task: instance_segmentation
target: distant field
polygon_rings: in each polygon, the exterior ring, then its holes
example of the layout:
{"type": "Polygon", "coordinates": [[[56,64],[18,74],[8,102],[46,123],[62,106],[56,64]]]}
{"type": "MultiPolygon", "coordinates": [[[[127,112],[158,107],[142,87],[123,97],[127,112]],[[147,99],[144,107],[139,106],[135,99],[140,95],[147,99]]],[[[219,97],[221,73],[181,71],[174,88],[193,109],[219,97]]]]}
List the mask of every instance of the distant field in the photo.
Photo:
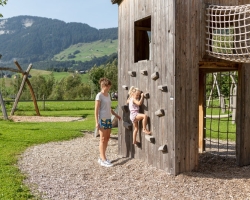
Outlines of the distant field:
{"type": "MultiPolygon", "coordinates": [[[[54,77],[56,81],[60,81],[61,79],[66,77],[72,75],[72,73],[66,72],[54,72],[42,70],[34,69],[33,69],[30,71],[30,75],[33,77],[31,79],[37,76],[43,76],[47,77],[53,73],[54,77]]],[[[4,79],[6,87],[10,87],[15,80],[13,77],[11,78],[6,78],[4,79]]],[[[89,74],[81,74],[83,84],[84,83],[88,83],[89,79],[89,74]]],[[[0,89],[2,85],[3,78],[0,78],[0,89]]]]}
{"type": "Polygon", "coordinates": [[[89,61],[93,59],[95,57],[101,57],[106,55],[110,55],[113,53],[117,52],[118,42],[118,40],[108,40],[104,41],[98,41],[90,43],[81,43],[74,45],[71,46],[58,54],[54,56],[53,60],[60,61],[76,60],[77,61],[89,61]],[[78,49],[80,52],[76,54],[73,53],[77,51],[78,49]],[[74,58],[70,58],[73,54],[76,57],[74,58]]]}

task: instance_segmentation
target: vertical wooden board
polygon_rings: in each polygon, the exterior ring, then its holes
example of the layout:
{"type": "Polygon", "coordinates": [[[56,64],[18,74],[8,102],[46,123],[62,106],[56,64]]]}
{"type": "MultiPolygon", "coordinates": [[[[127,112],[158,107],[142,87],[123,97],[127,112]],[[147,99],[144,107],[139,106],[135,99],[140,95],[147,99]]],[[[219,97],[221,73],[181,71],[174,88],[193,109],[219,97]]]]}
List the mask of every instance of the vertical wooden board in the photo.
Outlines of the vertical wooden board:
{"type": "MultiPolygon", "coordinates": [[[[145,75],[140,74],[140,70],[145,70],[145,68],[148,72],[148,70],[151,66],[151,61],[147,61],[141,65],[138,74],[139,74],[143,84],[144,84],[143,89],[143,91],[144,93],[149,92],[150,94],[149,81],[150,83],[149,75],[145,76],[145,75]]],[[[147,127],[150,131],[150,124],[151,126],[150,119],[150,115],[152,111],[151,112],[150,102],[152,101],[149,97],[149,99],[144,98],[144,115],[145,113],[148,117],[148,123],[147,127]]],[[[145,135],[143,135],[143,142],[145,145],[145,158],[142,159],[148,163],[149,163],[150,157],[152,158],[154,156],[151,154],[150,147],[151,149],[151,144],[145,139],[145,135]]]]}
{"type": "MultiPolygon", "coordinates": [[[[124,105],[126,98],[127,94],[127,90],[124,90],[121,86],[124,85],[128,85],[128,76],[125,75],[128,70],[128,64],[129,62],[127,53],[128,51],[129,46],[127,40],[128,42],[128,35],[129,33],[127,15],[129,12],[129,1],[127,1],[122,3],[120,12],[119,16],[121,17],[119,20],[120,24],[119,28],[121,33],[121,37],[119,37],[124,39],[120,39],[120,50],[121,54],[120,59],[120,86],[122,91],[123,97],[118,99],[121,105],[124,105]]],[[[130,156],[131,158],[131,134],[130,136],[131,131],[127,130],[123,127],[122,136],[121,135],[122,155],[125,156],[130,156]]]]}
{"type": "Polygon", "coordinates": [[[199,153],[202,153],[205,147],[204,146],[204,114],[204,102],[205,78],[205,74],[201,71],[200,70],[199,77],[199,125],[198,123],[199,129],[199,153]]]}
{"type": "Polygon", "coordinates": [[[178,174],[179,170],[180,171],[179,167],[180,157],[180,129],[181,125],[179,117],[180,117],[181,108],[180,99],[180,82],[181,78],[180,73],[179,67],[180,69],[180,61],[176,58],[179,56],[177,56],[180,52],[180,44],[181,38],[179,33],[177,32],[180,28],[180,24],[178,23],[180,19],[179,12],[180,14],[179,7],[179,1],[175,1],[175,36],[176,34],[175,41],[175,87],[175,97],[174,95],[175,101],[175,141],[174,146],[175,152],[175,163],[174,174],[178,174]]]}
{"type": "Polygon", "coordinates": [[[180,25],[178,30],[176,30],[176,34],[179,34],[181,40],[179,45],[180,51],[179,55],[177,53],[178,58],[177,58],[180,62],[178,68],[178,72],[180,75],[180,85],[178,89],[180,89],[180,97],[179,95],[180,101],[180,105],[178,105],[180,108],[180,115],[179,115],[177,120],[180,120],[181,122],[180,126],[182,127],[179,132],[179,140],[180,146],[179,150],[180,154],[179,159],[180,170],[182,170],[185,166],[184,161],[187,153],[182,150],[187,148],[185,142],[186,138],[186,134],[183,130],[187,130],[187,124],[185,119],[186,109],[185,105],[186,99],[186,95],[185,90],[186,84],[185,82],[187,74],[185,72],[186,65],[185,46],[185,36],[184,32],[181,32],[181,30],[185,30],[186,33],[186,9],[184,9],[184,5],[182,5],[186,2],[180,2],[180,0],[177,8],[179,12],[178,14],[179,18],[184,19],[175,23],[181,24],[180,25]],[[186,74],[185,75],[185,76],[182,75],[186,74]]]}
{"type": "MultiPolygon", "coordinates": [[[[151,74],[155,72],[154,68],[155,64],[155,59],[156,55],[155,50],[155,37],[156,39],[155,32],[155,0],[152,0],[151,3],[151,46],[151,64],[152,65],[148,66],[149,85],[150,99],[149,103],[150,109],[150,124],[152,133],[155,137],[157,140],[157,132],[156,128],[154,112],[155,108],[155,81],[151,79],[151,74]]],[[[157,145],[150,145],[150,155],[154,155],[149,157],[149,164],[156,166],[155,150],[155,146],[157,145]]]]}
{"type": "Polygon", "coordinates": [[[199,51],[199,58],[201,61],[204,56],[205,56],[206,52],[206,45],[205,47],[206,41],[206,34],[205,34],[207,29],[206,26],[207,25],[206,18],[207,20],[206,13],[206,5],[204,1],[203,1],[199,4],[200,8],[198,11],[199,19],[200,19],[198,23],[199,23],[199,25],[197,24],[199,27],[200,32],[200,36],[199,39],[200,39],[198,44],[199,46],[198,45],[199,51]]]}
{"type": "Polygon", "coordinates": [[[128,42],[130,42],[129,51],[130,52],[127,52],[129,56],[130,60],[130,65],[134,65],[134,42],[135,44],[134,36],[135,30],[134,26],[135,18],[135,9],[136,11],[134,4],[135,3],[131,1],[130,4],[130,16],[129,14],[130,21],[129,19],[130,24],[130,28],[129,41],[125,41],[128,42]]]}
{"type": "MultiPolygon", "coordinates": [[[[123,88],[121,87],[123,83],[122,76],[121,76],[123,72],[122,71],[122,54],[121,50],[122,46],[122,41],[123,40],[119,39],[123,37],[122,26],[122,6],[121,4],[118,8],[119,12],[118,10],[118,98],[119,100],[123,98],[124,97],[123,93],[124,94],[123,88]]],[[[123,126],[120,123],[119,125],[118,142],[118,154],[124,156],[123,151],[123,136],[125,133],[123,126]]],[[[122,105],[121,101],[118,101],[119,107],[123,106],[122,105]]]]}
{"type": "MultiPolygon", "coordinates": [[[[165,71],[167,66],[166,67],[165,56],[168,46],[167,48],[166,33],[165,31],[166,27],[166,20],[167,22],[165,15],[166,14],[165,9],[165,5],[164,0],[160,0],[159,2],[158,0],[159,14],[159,19],[158,21],[159,25],[160,41],[159,62],[160,66],[161,76],[158,83],[158,86],[166,83],[166,75],[165,71]]],[[[166,102],[167,94],[168,93],[160,91],[157,87],[158,96],[160,101],[160,109],[164,109],[165,115],[165,116],[159,118],[159,140],[161,144],[160,146],[165,144],[166,136],[167,133],[165,124],[168,123],[168,116],[166,112],[167,111],[166,106],[167,106],[166,102]]],[[[160,157],[160,169],[164,169],[163,162],[164,164],[163,158],[167,156],[167,154],[163,154],[162,152],[158,152],[158,153],[160,157]]]]}
{"type": "Polygon", "coordinates": [[[145,15],[147,16],[151,15],[151,1],[153,0],[145,0],[145,15]]]}
{"type": "Polygon", "coordinates": [[[167,38],[167,47],[168,45],[167,54],[167,70],[166,74],[167,82],[169,86],[168,98],[169,102],[167,105],[168,105],[168,112],[169,118],[167,126],[167,135],[168,155],[166,163],[165,170],[169,173],[173,174],[174,169],[175,165],[175,149],[174,151],[175,135],[174,125],[175,119],[174,109],[175,93],[175,81],[174,83],[175,77],[175,63],[174,65],[175,57],[174,50],[175,36],[174,38],[175,32],[174,24],[175,20],[174,13],[175,13],[174,6],[174,0],[168,1],[168,5],[166,5],[167,13],[167,15],[166,13],[168,24],[166,28],[167,38]]]}
{"type": "MultiPolygon", "coordinates": [[[[137,149],[139,150],[139,156],[138,154],[139,159],[144,160],[145,160],[145,139],[144,134],[142,130],[142,122],[141,120],[139,128],[140,126],[139,136],[138,134],[141,144],[141,148],[137,149]]],[[[142,67],[147,65],[147,61],[146,60],[144,61],[139,61],[137,70],[138,78],[137,77],[139,89],[142,91],[144,91],[147,84],[147,82],[142,78],[143,77],[139,75],[139,72],[142,67]]],[[[143,113],[143,107],[144,103],[143,103],[140,108],[142,111],[143,113]]]]}
{"type": "MultiPolygon", "coordinates": [[[[242,78],[241,83],[243,87],[244,90],[242,90],[243,92],[241,96],[242,97],[241,102],[242,109],[240,110],[242,111],[241,116],[241,120],[244,122],[241,122],[241,127],[240,141],[239,139],[240,144],[236,143],[239,145],[240,151],[240,164],[241,166],[250,164],[250,144],[249,146],[250,140],[249,130],[250,126],[250,117],[248,113],[250,113],[250,108],[248,103],[250,99],[250,89],[249,82],[250,68],[250,64],[243,64],[242,69],[241,69],[244,74],[242,74],[242,78]]],[[[236,105],[239,106],[239,104],[236,105]]]]}
{"type": "Polygon", "coordinates": [[[182,134],[185,138],[182,138],[182,143],[183,145],[181,150],[183,157],[182,156],[181,166],[183,171],[186,171],[189,164],[190,156],[190,138],[192,130],[190,128],[190,118],[192,118],[192,116],[191,109],[192,105],[190,101],[190,91],[191,83],[189,82],[192,82],[190,75],[191,75],[190,68],[192,67],[189,58],[191,51],[190,41],[193,40],[195,35],[191,35],[190,30],[190,1],[184,1],[186,2],[182,4],[182,10],[184,15],[183,26],[186,31],[181,33],[182,34],[184,46],[183,47],[183,51],[182,55],[183,59],[182,72],[180,72],[187,75],[183,76],[183,85],[185,96],[185,101],[182,102],[184,105],[185,112],[183,112],[182,117],[185,122],[185,129],[186,130],[182,129],[182,134]]]}
{"type": "Polygon", "coordinates": [[[186,132],[191,130],[187,130],[186,113],[186,90],[185,92],[186,86],[186,79],[188,75],[186,71],[185,71],[187,67],[185,51],[186,43],[185,37],[186,31],[181,31],[187,29],[186,24],[187,26],[187,18],[186,14],[187,12],[184,4],[187,3],[182,1],[177,1],[176,4],[176,61],[177,59],[176,68],[177,77],[176,84],[176,100],[175,98],[177,111],[176,118],[176,133],[175,131],[176,137],[176,153],[177,157],[176,162],[177,162],[176,167],[176,172],[177,174],[185,169],[185,165],[184,160],[185,162],[187,152],[182,150],[187,148],[186,143],[186,132]]]}
{"type": "Polygon", "coordinates": [[[182,21],[181,19],[185,19],[185,18],[186,16],[183,11],[183,6],[180,4],[184,4],[183,3],[179,1],[179,5],[177,9],[178,9],[179,13],[178,16],[181,21],[175,22],[179,24],[180,24],[178,31],[177,29],[175,33],[180,35],[179,54],[177,54],[178,58],[176,59],[179,61],[178,72],[180,76],[179,77],[179,84],[178,90],[180,90],[179,98],[180,100],[178,107],[180,107],[180,115],[177,116],[177,120],[181,121],[180,122],[180,127],[181,127],[178,133],[179,134],[179,138],[178,142],[179,144],[179,148],[178,150],[180,154],[179,155],[179,165],[180,169],[179,170],[183,169],[183,157],[185,157],[185,152],[183,156],[182,148],[186,149],[185,140],[185,132],[183,135],[183,129],[186,130],[186,122],[184,117],[186,112],[185,107],[185,100],[186,102],[185,93],[185,79],[186,73],[183,77],[184,72],[183,71],[183,66],[185,66],[185,61],[184,50],[185,42],[184,33],[180,31],[186,29],[185,25],[187,21],[182,21]]]}
{"type": "Polygon", "coordinates": [[[136,21],[139,19],[139,4],[140,0],[134,0],[133,4],[134,6],[135,11],[134,9],[135,22],[136,21]]]}
{"type": "Polygon", "coordinates": [[[198,165],[198,134],[199,114],[198,110],[199,100],[199,67],[198,65],[199,61],[198,56],[198,52],[199,48],[197,48],[199,40],[199,33],[197,25],[196,26],[198,16],[197,14],[199,10],[199,6],[195,0],[192,0],[189,11],[192,12],[190,22],[191,22],[191,26],[190,34],[194,35],[194,41],[190,40],[191,52],[190,58],[192,68],[190,68],[191,78],[192,81],[190,90],[191,98],[190,96],[192,107],[192,115],[193,115],[189,123],[190,123],[191,127],[190,128],[191,132],[190,143],[190,165],[188,170],[190,171],[193,169],[197,169],[198,165]]]}
{"type": "MultiPolygon", "coordinates": [[[[159,109],[161,109],[161,97],[160,92],[157,88],[162,82],[162,69],[161,56],[162,58],[161,51],[162,42],[161,27],[161,1],[155,1],[155,17],[154,21],[155,23],[155,27],[156,33],[154,38],[156,47],[155,48],[155,59],[154,57],[155,64],[155,68],[154,66],[155,71],[159,72],[159,79],[158,79],[154,82],[155,96],[158,100],[159,101],[155,102],[155,111],[159,109]]],[[[156,116],[155,127],[156,125],[157,136],[157,140],[156,138],[157,144],[155,150],[156,167],[159,168],[161,167],[161,159],[162,157],[159,151],[158,150],[157,146],[161,145],[162,141],[161,140],[161,135],[162,131],[161,128],[161,124],[162,118],[156,116]]]]}
{"type": "MultiPolygon", "coordinates": [[[[128,70],[129,62],[129,58],[127,54],[128,52],[129,47],[129,43],[125,41],[128,41],[129,33],[129,28],[128,30],[129,22],[129,18],[127,17],[129,13],[129,7],[130,2],[128,1],[126,1],[124,5],[124,9],[125,11],[123,17],[124,24],[123,28],[124,36],[123,35],[124,40],[123,51],[124,51],[123,58],[123,67],[124,71],[123,75],[125,80],[124,85],[130,86],[129,85],[129,79],[127,73],[129,69],[128,70]]],[[[131,146],[132,148],[131,141],[131,131],[127,130],[126,131],[126,139],[125,137],[126,150],[129,154],[130,158],[132,153],[131,146]]],[[[125,90],[125,95],[127,95],[127,90],[125,90]]],[[[125,101],[126,101],[126,98],[122,100],[125,101]]]]}
{"type": "MultiPolygon", "coordinates": [[[[141,151],[142,147],[141,134],[142,134],[141,131],[141,122],[139,122],[139,129],[137,135],[137,142],[138,140],[141,144],[140,147],[135,149],[135,154],[136,152],[135,157],[138,159],[140,159],[141,151]]],[[[133,79],[133,83],[135,83],[133,85],[137,88],[141,89],[141,84],[140,84],[138,76],[137,77],[136,79],[133,79]]],[[[137,72],[137,70],[140,66],[140,62],[137,63],[133,66],[135,66],[134,69],[136,69],[137,72]]]]}
{"type": "Polygon", "coordinates": [[[237,101],[236,120],[236,159],[237,165],[242,166],[243,166],[242,153],[242,152],[244,149],[243,145],[241,146],[242,141],[244,141],[244,136],[243,138],[244,132],[244,127],[245,121],[244,114],[245,108],[244,110],[245,105],[245,101],[244,103],[245,97],[245,92],[244,94],[245,88],[244,82],[245,76],[245,72],[244,67],[240,66],[238,71],[238,75],[237,94],[237,101]],[[243,146],[243,150],[242,148],[243,146]]]}
{"type": "MultiPolygon", "coordinates": [[[[169,128],[167,127],[171,126],[171,112],[169,108],[170,104],[169,99],[169,90],[171,87],[170,83],[171,77],[170,78],[171,75],[169,71],[169,61],[173,55],[171,55],[170,49],[169,45],[170,43],[168,35],[169,25],[169,2],[163,1],[163,6],[162,4],[163,12],[163,18],[164,26],[162,29],[162,34],[164,34],[164,40],[162,49],[163,65],[163,75],[164,79],[163,80],[163,84],[167,84],[168,88],[168,92],[162,94],[162,104],[165,109],[166,117],[162,124],[162,130],[164,130],[162,142],[162,144],[167,144],[169,134],[170,136],[172,132],[169,132],[169,128]]],[[[171,156],[171,152],[166,153],[168,154],[163,154],[162,167],[162,169],[167,170],[169,173],[169,159],[171,156]]]]}

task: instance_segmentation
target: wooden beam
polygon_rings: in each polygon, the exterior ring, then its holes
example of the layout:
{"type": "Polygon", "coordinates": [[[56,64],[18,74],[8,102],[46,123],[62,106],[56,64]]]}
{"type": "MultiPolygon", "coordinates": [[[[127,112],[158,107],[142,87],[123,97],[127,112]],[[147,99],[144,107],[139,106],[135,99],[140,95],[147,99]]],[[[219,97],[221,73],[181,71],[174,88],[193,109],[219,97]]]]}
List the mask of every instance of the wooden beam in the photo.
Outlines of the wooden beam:
{"type": "Polygon", "coordinates": [[[151,31],[151,28],[149,27],[141,27],[135,26],[136,31],[137,30],[144,31],[151,31]]]}
{"type": "Polygon", "coordinates": [[[2,97],[1,91],[0,93],[0,104],[2,108],[2,110],[3,116],[5,120],[8,120],[8,118],[5,106],[4,101],[2,97]]]}
{"type": "Polygon", "coordinates": [[[5,67],[0,67],[0,70],[6,71],[10,71],[18,73],[23,73],[19,70],[5,67]]]}
{"type": "Polygon", "coordinates": [[[204,100],[205,81],[205,74],[202,72],[200,72],[199,75],[199,116],[198,127],[199,143],[198,150],[199,148],[199,153],[201,153],[205,150],[204,133],[204,100]]]}
{"type": "Polygon", "coordinates": [[[29,71],[31,70],[32,66],[32,64],[30,64],[25,72],[25,73],[23,77],[22,84],[21,82],[20,88],[17,95],[15,99],[15,101],[12,108],[10,115],[12,116],[14,113],[17,106],[19,100],[22,93],[23,87],[24,89],[24,85],[26,81],[26,80],[28,77],[29,71]]]}
{"type": "MultiPolygon", "coordinates": [[[[36,99],[34,92],[34,91],[30,82],[27,78],[26,81],[26,82],[29,88],[33,101],[37,116],[40,116],[40,114],[36,99]]],[[[17,67],[21,72],[24,77],[25,73],[17,61],[14,61],[14,62],[17,67]]]]}
{"type": "Polygon", "coordinates": [[[230,70],[234,71],[238,69],[238,64],[234,63],[230,63],[218,62],[199,62],[199,68],[202,69],[218,69],[219,71],[226,70],[230,70]]]}

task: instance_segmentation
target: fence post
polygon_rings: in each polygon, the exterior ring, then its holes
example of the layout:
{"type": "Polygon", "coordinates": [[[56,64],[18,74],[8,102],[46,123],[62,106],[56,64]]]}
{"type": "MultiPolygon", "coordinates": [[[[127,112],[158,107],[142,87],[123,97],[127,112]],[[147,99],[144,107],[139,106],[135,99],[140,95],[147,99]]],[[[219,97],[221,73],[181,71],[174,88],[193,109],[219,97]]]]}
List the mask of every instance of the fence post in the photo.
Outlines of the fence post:
{"type": "Polygon", "coordinates": [[[45,112],[45,95],[43,95],[43,109],[45,112]]]}
{"type": "Polygon", "coordinates": [[[1,91],[0,93],[0,103],[2,107],[3,116],[5,120],[8,120],[8,118],[5,106],[4,101],[2,97],[1,91]]]}

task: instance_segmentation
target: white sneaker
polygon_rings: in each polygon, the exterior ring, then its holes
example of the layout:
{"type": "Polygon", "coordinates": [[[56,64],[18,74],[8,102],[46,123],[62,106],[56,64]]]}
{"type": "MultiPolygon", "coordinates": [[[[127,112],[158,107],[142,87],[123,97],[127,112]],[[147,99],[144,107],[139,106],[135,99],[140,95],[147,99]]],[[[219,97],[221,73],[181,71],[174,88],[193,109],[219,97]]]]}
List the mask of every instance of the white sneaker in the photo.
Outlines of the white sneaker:
{"type": "Polygon", "coordinates": [[[114,165],[106,161],[101,161],[100,165],[103,166],[108,167],[112,167],[114,165]]]}
{"type": "MultiPolygon", "coordinates": [[[[98,163],[101,164],[102,159],[100,158],[98,158],[98,163]]],[[[111,164],[111,161],[107,159],[106,161],[110,164],[111,164]]]]}
{"type": "Polygon", "coordinates": [[[108,159],[106,159],[107,162],[111,164],[111,161],[108,159]]]}

